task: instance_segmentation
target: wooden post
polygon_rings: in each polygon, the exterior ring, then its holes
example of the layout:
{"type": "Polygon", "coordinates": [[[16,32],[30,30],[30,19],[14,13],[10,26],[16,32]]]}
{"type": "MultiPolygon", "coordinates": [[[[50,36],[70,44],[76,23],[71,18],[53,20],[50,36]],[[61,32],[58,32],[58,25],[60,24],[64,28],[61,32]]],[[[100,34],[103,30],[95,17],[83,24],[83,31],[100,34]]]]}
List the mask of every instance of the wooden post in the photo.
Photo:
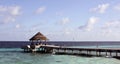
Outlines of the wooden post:
{"type": "Polygon", "coordinates": [[[25,48],[24,51],[25,53],[25,48]]]}
{"type": "Polygon", "coordinates": [[[99,51],[99,57],[101,55],[101,51],[99,51]]]}
{"type": "Polygon", "coordinates": [[[112,56],[111,50],[110,52],[110,56],[112,56]]]}
{"type": "Polygon", "coordinates": [[[67,53],[67,49],[65,49],[65,53],[67,53]]]}
{"type": "Polygon", "coordinates": [[[88,50],[87,51],[87,55],[89,55],[88,50]]]}
{"type": "Polygon", "coordinates": [[[59,53],[59,48],[58,51],[59,53]]]}
{"type": "Polygon", "coordinates": [[[38,44],[38,39],[37,42],[36,44],[38,44]]]}
{"type": "Polygon", "coordinates": [[[107,50],[106,52],[106,57],[107,55],[107,50]]]}
{"type": "Polygon", "coordinates": [[[81,52],[81,50],[79,50],[79,55],[81,52]]]}
{"type": "Polygon", "coordinates": [[[96,56],[98,56],[97,49],[96,51],[96,56]]]}
{"type": "Polygon", "coordinates": [[[73,51],[72,49],[72,53],[73,55],[73,51]]]}
{"type": "Polygon", "coordinates": [[[66,53],[66,49],[64,49],[64,53],[66,53]]]}
{"type": "Polygon", "coordinates": [[[89,53],[91,56],[91,51],[89,49],[89,53]]]}
{"type": "Polygon", "coordinates": [[[116,56],[118,56],[117,50],[116,52],[116,56]]]}
{"type": "Polygon", "coordinates": [[[58,51],[58,49],[54,49],[56,50],[57,53],[58,51]]]}

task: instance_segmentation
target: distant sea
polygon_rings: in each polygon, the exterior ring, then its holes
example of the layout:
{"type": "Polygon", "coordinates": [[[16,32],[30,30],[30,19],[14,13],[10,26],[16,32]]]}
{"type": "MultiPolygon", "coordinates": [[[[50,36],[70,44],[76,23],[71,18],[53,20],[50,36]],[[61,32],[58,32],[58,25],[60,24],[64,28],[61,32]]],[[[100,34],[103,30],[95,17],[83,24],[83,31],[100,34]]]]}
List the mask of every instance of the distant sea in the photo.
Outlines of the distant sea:
{"type": "MultiPolygon", "coordinates": [[[[20,47],[31,43],[32,42],[26,41],[0,41],[0,64],[120,64],[120,60],[118,59],[113,58],[99,57],[87,57],[72,55],[60,55],[48,54],[32,53],[24,53],[20,48],[20,47]]],[[[112,48],[120,48],[120,42],[101,42],[93,41],[95,42],[89,41],[80,42],[76,41],[78,42],[74,41],[70,42],[70,41],[50,41],[45,43],[50,44],[65,46],[72,47],[86,47],[84,48],[88,47],[86,48],[96,47],[96,45],[99,45],[99,47],[112,48]]]]}
{"type": "MultiPolygon", "coordinates": [[[[49,41],[45,42],[41,42],[44,43],[53,45],[66,46],[76,46],[74,47],[81,46],[81,47],[84,46],[82,47],[86,46],[90,47],[91,46],[97,46],[97,45],[101,47],[101,46],[105,47],[103,46],[112,46],[110,45],[115,46],[119,46],[120,45],[120,41],[49,41]]],[[[30,41],[0,41],[0,48],[20,48],[22,46],[27,45],[31,43],[30,41]]],[[[35,44],[37,43],[36,41],[35,44]]]]}

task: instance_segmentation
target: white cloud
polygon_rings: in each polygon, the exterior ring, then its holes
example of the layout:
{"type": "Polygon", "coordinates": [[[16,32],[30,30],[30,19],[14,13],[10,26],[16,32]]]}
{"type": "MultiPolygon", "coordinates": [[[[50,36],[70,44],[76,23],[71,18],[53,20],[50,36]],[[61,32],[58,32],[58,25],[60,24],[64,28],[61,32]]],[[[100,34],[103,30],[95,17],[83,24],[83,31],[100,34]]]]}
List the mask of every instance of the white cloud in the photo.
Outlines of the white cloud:
{"type": "Polygon", "coordinates": [[[90,17],[88,21],[85,25],[79,27],[79,29],[81,29],[87,31],[91,31],[94,27],[95,24],[97,24],[95,23],[99,21],[99,18],[97,17],[90,17]]]}
{"type": "Polygon", "coordinates": [[[0,5],[0,19],[1,17],[0,22],[2,24],[6,24],[7,23],[16,21],[16,17],[21,14],[21,13],[20,9],[21,10],[20,6],[4,6],[0,5]]]}
{"type": "Polygon", "coordinates": [[[59,16],[63,16],[64,13],[61,11],[59,11],[55,13],[57,14],[55,15],[59,16]]]}
{"type": "Polygon", "coordinates": [[[120,26],[120,21],[118,20],[114,21],[112,21],[106,22],[104,26],[102,27],[105,28],[111,28],[109,27],[119,28],[120,26]]]}
{"type": "Polygon", "coordinates": [[[61,22],[62,24],[63,25],[64,25],[70,22],[70,20],[67,16],[66,18],[63,18],[61,22]]]}
{"type": "Polygon", "coordinates": [[[72,33],[73,29],[69,28],[66,28],[63,30],[64,34],[69,35],[72,33]]]}
{"type": "Polygon", "coordinates": [[[46,28],[44,27],[43,26],[47,24],[47,21],[44,21],[42,22],[37,23],[33,25],[32,24],[29,30],[31,32],[35,31],[39,31],[41,27],[42,28],[46,28]]]}
{"type": "Polygon", "coordinates": [[[11,22],[15,22],[16,19],[15,18],[11,16],[8,16],[4,18],[3,21],[4,24],[11,22]]]}
{"type": "Polygon", "coordinates": [[[0,5],[0,13],[7,14],[14,16],[18,15],[22,12],[19,11],[21,10],[20,6],[4,6],[0,5]]]}
{"type": "Polygon", "coordinates": [[[7,11],[7,7],[1,6],[0,7],[0,12],[4,12],[7,11]]]}
{"type": "Polygon", "coordinates": [[[22,9],[18,6],[12,6],[14,7],[9,7],[10,11],[10,14],[14,16],[20,15],[20,9],[22,9]]]}
{"type": "Polygon", "coordinates": [[[105,13],[105,12],[109,6],[109,4],[107,2],[106,4],[102,4],[97,6],[97,7],[90,9],[91,12],[96,12],[101,13],[105,13]]]}
{"type": "Polygon", "coordinates": [[[17,24],[16,27],[17,29],[20,28],[20,24],[17,24]]]}
{"type": "Polygon", "coordinates": [[[35,11],[36,14],[40,14],[44,12],[46,9],[46,8],[47,7],[43,6],[39,8],[35,11]]]}
{"type": "Polygon", "coordinates": [[[114,31],[118,31],[119,28],[120,30],[120,20],[114,20],[116,21],[111,21],[107,22],[103,25],[102,29],[108,33],[110,33],[114,31]]]}
{"type": "Polygon", "coordinates": [[[113,8],[118,11],[120,11],[120,4],[118,4],[113,7],[113,8]]]}

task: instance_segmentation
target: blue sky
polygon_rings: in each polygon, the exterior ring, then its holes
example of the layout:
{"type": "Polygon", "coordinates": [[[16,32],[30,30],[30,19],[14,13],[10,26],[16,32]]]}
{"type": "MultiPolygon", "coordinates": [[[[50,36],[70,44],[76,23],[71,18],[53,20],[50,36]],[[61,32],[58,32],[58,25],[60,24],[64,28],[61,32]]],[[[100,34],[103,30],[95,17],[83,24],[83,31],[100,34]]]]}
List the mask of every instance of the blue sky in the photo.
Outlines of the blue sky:
{"type": "Polygon", "coordinates": [[[33,0],[0,0],[0,41],[25,41],[29,40],[32,36],[38,32],[40,32],[44,34],[46,36],[52,41],[120,41],[120,0],[77,0],[33,0]]]}

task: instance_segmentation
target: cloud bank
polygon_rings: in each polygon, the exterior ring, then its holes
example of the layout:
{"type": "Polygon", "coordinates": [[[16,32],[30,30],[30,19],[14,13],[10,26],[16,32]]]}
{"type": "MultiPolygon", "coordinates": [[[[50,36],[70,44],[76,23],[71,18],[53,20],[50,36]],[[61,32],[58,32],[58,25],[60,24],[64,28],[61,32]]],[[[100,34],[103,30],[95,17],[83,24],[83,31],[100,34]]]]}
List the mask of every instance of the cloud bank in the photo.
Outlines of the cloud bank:
{"type": "Polygon", "coordinates": [[[103,4],[96,6],[98,7],[92,8],[90,10],[91,12],[104,13],[105,13],[107,9],[110,5],[111,4],[105,3],[107,4],[103,4]]]}
{"type": "Polygon", "coordinates": [[[0,19],[0,24],[6,24],[7,23],[16,21],[16,17],[20,15],[21,13],[21,7],[19,6],[4,6],[0,5],[0,15],[1,21],[0,19]]]}
{"type": "Polygon", "coordinates": [[[79,27],[80,30],[91,31],[94,27],[94,26],[99,20],[99,18],[97,17],[90,17],[88,21],[85,25],[79,27]]]}

